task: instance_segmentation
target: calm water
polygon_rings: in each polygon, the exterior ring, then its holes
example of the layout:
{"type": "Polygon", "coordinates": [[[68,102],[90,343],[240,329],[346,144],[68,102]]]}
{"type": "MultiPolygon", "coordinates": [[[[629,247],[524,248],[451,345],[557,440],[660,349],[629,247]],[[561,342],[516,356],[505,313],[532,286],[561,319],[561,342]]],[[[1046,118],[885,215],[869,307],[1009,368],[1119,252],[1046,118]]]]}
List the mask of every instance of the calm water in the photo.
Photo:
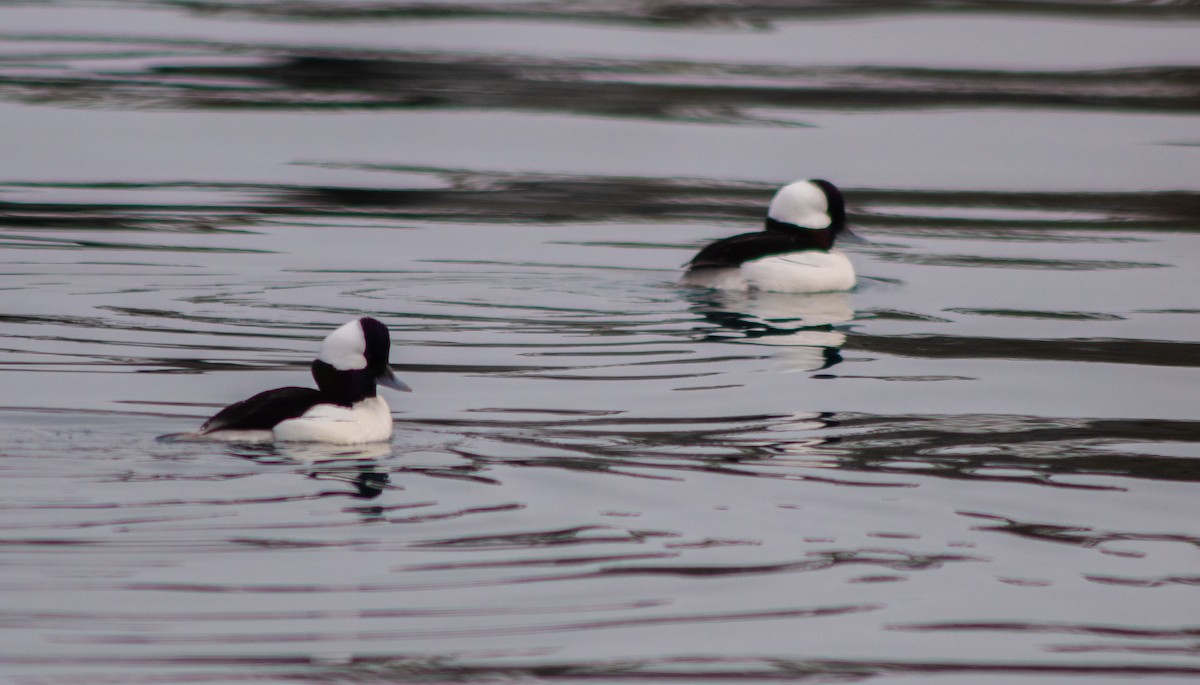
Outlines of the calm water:
{"type": "Polygon", "coordinates": [[[0,677],[15,683],[769,682],[990,683],[1196,682],[1200,668],[1200,5],[1195,3],[1035,2],[890,5],[811,2],[382,2],[116,0],[0,3],[0,677]],[[166,444],[155,436],[192,429],[217,408],[268,387],[308,383],[307,365],[330,328],[367,313],[390,325],[395,369],[417,392],[390,396],[398,427],[392,444],[363,449],[166,444]],[[862,280],[851,294],[730,296],[675,287],[678,269],[702,242],[755,227],[776,186],[817,175],[844,187],[854,228],[870,242],[848,247],[862,280]]]}

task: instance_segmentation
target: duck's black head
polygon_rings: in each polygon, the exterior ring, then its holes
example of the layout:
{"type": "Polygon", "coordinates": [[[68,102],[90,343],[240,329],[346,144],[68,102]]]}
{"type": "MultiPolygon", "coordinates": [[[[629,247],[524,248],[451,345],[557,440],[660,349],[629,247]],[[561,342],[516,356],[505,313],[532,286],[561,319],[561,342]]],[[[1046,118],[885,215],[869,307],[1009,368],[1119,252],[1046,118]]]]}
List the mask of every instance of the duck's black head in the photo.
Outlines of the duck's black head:
{"type": "Polygon", "coordinates": [[[831,248],[837,236],[846,230],[845,204],[841,193],[832,183],[822,179],[795,181],[783,187],[776,193],[769,206],[766,224],[767,231],[798,231],[811,232],[811,242],[825,249],[831,248]]]}
{"type": "Polygon", "coordinates": [[[410,391],[408,386],[396,378],[389,365],[390,337],[388,330],[382,323],[372,317],[364,317],[344,324],[328,335],[323,341],[317,358],[312,365],[312,373],[320,390],[330,395],[332,399],[340,404],[348,405],[376,395],[376,385],[380,384],[397,390],[410,391]]]}

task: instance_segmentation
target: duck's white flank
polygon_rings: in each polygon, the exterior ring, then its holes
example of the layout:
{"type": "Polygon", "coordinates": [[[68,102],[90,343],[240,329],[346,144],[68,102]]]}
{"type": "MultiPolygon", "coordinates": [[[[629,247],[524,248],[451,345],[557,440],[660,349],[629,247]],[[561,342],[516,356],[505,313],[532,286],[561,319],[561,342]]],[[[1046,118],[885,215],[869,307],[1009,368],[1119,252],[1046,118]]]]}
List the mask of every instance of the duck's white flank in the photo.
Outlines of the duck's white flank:
{"type": "Polygon", "coordinates": [[[684,275],[683,283],[687,284],[724,290],[743,291],[754,289],[770,292],[789,293],[812,293],[842,291],[854,288],[856,276],[852,263],[839,249],[828,251],[805,251],[771,256],[748,261],[737,267],[695,270],[684,275]]]}
{"type": "Polygon", "coordinates": [[[386,441],[391,437],[393,422],[389,406],[381,396],[375,396],[363,400],[349,407],[327,404],[316,405],[299,417],[282,421],[274,427],[274,437],[277,442],[321,442],[335,444],[360,444],[386,441]]]}
{"type": "Polygon", "coordinates": [[[854,288],[856,276],[851,260],[839,250],[835,249],[827,252],[819,251],[805,251],[772,256],[749,261],[741,265],[741,271],[752,288],[771,292],[787,292],[792,293],[842,291],[854,288]]]}

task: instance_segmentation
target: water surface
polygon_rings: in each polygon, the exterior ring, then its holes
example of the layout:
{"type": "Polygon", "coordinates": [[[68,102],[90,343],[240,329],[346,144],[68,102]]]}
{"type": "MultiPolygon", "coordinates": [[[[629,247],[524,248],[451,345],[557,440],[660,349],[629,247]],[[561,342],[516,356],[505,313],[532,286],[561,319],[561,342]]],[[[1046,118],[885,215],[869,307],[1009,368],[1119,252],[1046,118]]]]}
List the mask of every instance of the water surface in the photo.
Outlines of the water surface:
{"type": "Polygon", "coordinates": [[[873,5],[854,10],[826,3],[0,2],[0,481],[1,672],[16,682],[850,682],[925,683],[1192,682],[1200,673],[1197,651],[1200,312],[1194,292],[1200,238],[1196,4],[1052,3],[873,5]],[[377,316],[392,329],[394,368],[417,392],[390,396],[398,428],[391,444],[359,449],[162,443],[156,436],[191,429],[221,406],[266,388],[303,383],[321,337],[359,315],[377,316]],[[852,226],[870,242],[847,246],[862,280],[850,294],[734,296],[675,286],[680,267],[704,241],[754,228],[778,185],[805,176],[827,177],[845,190],[852,226]]]}

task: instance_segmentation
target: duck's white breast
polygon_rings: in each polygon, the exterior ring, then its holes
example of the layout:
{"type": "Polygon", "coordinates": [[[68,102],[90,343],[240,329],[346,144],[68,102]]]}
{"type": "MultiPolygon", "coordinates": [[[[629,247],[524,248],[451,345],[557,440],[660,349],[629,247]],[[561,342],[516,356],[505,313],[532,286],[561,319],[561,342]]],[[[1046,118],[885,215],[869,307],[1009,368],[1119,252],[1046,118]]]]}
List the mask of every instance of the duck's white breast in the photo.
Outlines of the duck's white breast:
{"type": "Polygon", "coordinates": [[[795,293],[842,291],[852,289],[857,279],[852,264],[842,251],[834,249],[828,252],[813,250],[771,256],[745,262],[739,270],[751,288],[767,291],[795,293]]]}
{"type": "Polygon", "coordinates": [[[300,417],[283,421],[274,427],[276,441],[289,442],[319,442],[335,444],[357,444],[387,441],[391,436],[393,424],[389,406],[382,397],[376,396],[361,401],[349,407],[326,404],[316,405],[300,417]]]}

